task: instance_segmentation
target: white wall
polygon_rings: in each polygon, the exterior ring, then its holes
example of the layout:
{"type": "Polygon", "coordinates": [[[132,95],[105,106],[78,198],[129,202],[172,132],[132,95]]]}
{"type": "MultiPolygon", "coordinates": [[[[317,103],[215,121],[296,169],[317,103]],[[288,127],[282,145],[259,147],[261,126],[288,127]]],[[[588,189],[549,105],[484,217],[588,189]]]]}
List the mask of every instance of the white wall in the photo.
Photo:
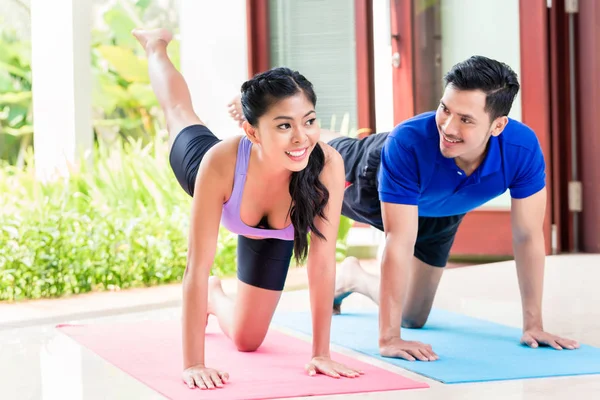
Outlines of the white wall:
{"type": "Polygon", "coordinates": [[[181,68],[190,89],[195,110],[199,116],[218,137],[223,138],[242,133],[237,125],[231,120],[227,111],[227,104],[240,90],[242,83],[248,79],[246,0],[201,1],[197,0],[180,0],[181,68]]]}

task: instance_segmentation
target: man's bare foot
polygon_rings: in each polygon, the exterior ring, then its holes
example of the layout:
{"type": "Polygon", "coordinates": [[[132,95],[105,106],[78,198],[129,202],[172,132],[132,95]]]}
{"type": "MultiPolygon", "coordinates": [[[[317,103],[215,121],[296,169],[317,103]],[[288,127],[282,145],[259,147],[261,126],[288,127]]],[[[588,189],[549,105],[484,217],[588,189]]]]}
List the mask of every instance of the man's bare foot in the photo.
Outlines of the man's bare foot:
{"type": "Polygon", "coordinates": [[[149,29],[149,30],[137,28],[130,33],[135,37],[145,50],[147,50],[158,43],[163,42],[165,46],[169,44],[173,37],[172,33],[168,30],[163,28],[155,29],[149,29]]]}
{"type": "Polygon", "coordinates": [[[341,264],[336,274],[336,278],[334,295],[333,314],[336,315],[341,313],[341,303],[345,298],[356,290],[356,279],[363,271],[358,259],[354,257],[347,257],[341,264]]]}
{"type": "Polygon", "coordinates": [[[228,105],[230,115],[233,120],[238,123],[240,128],[245,120],[242,108],[241,101],[241,95],[236,95],[230,102],[228,105]]]}

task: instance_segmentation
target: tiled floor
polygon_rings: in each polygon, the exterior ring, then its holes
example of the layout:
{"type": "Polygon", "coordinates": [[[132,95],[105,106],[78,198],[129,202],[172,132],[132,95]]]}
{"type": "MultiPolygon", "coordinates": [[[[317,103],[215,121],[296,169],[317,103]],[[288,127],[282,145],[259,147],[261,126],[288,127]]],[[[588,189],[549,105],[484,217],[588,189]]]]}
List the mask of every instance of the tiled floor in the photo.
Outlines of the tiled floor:
{"type": "MultiPolygon", "coordinates": [[[[144,319],[171,319],[178,318],[180,289],[174,286],[121,293],[117,295],[98,294],[58,301],[33,302],[15,305],[0,304],[0,399],[161,399],[158,394],[54,330],[53,326],[59,322],[90,322],[144,319]]],[[[600,294],[597,289],[600,278],[600,255],[549,256],[547,263],[544,309],[545,325],[549,331],[576,339],[587,344],[600,347],[600,294]]],[[[600,399],[600,375],[468,384],[446,385],[389,365],[334,347],[335,349],[417,380],[427,382],[431,387],[425,390],[349,395],[345,396],[350,398],[397,399],[541,399],[600,399]]],[[[513,262],[506,262],[481,266],[452,269],[446,272],[441,284],[435,307],[518,327],[521,323],[520,300],[513,262]]],[[[280,307],[287,310],[306,310],[308,306],[307,291],[301,290],[284,292],[280,307]]],[[[352,295],[345,302],[345,307],[373,308],[372,304],[360,296],[352,295]]],[[[236,286],[228,284],[225,289],[229,291],[236,286]]]]}

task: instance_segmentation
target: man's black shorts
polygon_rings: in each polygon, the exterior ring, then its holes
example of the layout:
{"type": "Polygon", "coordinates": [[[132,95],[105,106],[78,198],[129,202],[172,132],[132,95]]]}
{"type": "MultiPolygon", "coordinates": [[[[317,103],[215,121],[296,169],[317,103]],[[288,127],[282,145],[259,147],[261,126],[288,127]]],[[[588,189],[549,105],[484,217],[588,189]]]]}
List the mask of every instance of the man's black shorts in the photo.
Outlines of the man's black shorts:
{"type": "MultiPolygon", "coordinates": [[[[380,133],[368,136],[362,140],[346,137],[340,137],[332,140],[328,143],[339,152],[344,160],[347,186],[344,195],[342,214],[355,221],[366,223],[382,231],[384,230],[378,191],[378,182],[377,178],[381,157],[381,150],[389,133],[380,133]]],[[[419,224],[414,253],[415,257],[429,265],[437,267],[444,267],[447,263],[457,230],[465,214],[446,216],[448,217],[419,217],[419,224]]]]}

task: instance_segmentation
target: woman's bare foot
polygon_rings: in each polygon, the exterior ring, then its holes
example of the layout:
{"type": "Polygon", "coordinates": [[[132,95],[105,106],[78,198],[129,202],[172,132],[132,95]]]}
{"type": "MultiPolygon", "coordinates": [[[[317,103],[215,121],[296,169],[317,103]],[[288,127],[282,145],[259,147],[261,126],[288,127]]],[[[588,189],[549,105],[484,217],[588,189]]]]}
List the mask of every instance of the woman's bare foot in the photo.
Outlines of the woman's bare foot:
{"type": "Polygon", "coordinates": [[[361,279],[358,278],[363,271],[358,259],[354,257],[347,257],[340,266],[336,274],[336,278],[334,295],[333,314],[341,314],[341,303],[345,298],[356,290],[356,279],[361,279]]]}
{"type": "Polygon", "coordinates": [[[215,314],[214,306],[215,300],[215,296],[225,296],[222,286],[220,278],[216,276],[210,276],[208,282],[208,303],[207,312],[210,316],[215,314]]]}
{"type": "Polygon", "coordinates": [[[137,28],[131,31],[131,33],[138,41],[147,52],[150,49],[155,45],[162,42],[165,46],[169,44],[173,37],[172,33],[168,30],[163,28],[155,29],[149,29],[149,30],[137,28]]]}

